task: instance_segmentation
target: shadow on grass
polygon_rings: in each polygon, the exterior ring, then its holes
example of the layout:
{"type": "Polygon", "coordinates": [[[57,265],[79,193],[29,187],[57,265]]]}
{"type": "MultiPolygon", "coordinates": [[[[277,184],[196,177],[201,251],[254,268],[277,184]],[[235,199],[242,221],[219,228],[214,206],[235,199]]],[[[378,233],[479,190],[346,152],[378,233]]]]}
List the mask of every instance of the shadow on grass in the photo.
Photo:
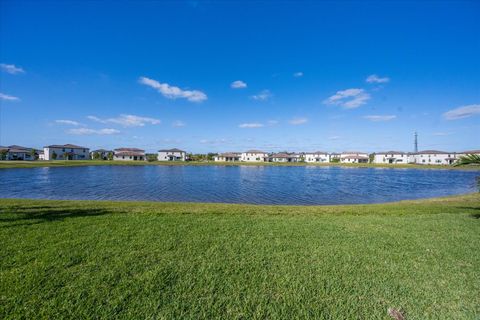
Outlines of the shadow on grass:
{"type": "Polygon", "coordinates": [[[99,208],[88,208],[84,209],[78,208],[40,206],[35,206],[27,207],[23,206],[21,207],[8,207],[0,208],[0,223],[7,223],[0,228],[7,228],[24,225],[32,225],[47,222],[62,221],[68,218],[89,217],[99,216],[111,213],[110,210],[99,208]]]}
{"type": "Polygon", "coordinates": [[[480,213],[474,213],[476,214],[471,214],[470,216],[475,219],[480,219],[480,213]]]}

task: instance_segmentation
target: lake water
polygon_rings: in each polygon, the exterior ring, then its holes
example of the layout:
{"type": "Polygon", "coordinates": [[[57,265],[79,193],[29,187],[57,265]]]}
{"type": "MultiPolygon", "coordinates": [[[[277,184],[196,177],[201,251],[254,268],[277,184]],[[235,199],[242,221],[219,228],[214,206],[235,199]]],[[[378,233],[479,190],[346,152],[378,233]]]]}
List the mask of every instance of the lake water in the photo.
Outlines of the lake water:
{"type": "Polygon", "coordinates": [[[480,171],[398,169],[382,168],[357,168],[304,166],[290,167],[268,166],[90,166],[84,167],[14,169],[0,169],[0,198],[76,199],[103,200],[138,200],[194,202],[205,202],[308,205],[376,203],[451,195],[477,191],[476,177],[480,176],[480,171]]]}

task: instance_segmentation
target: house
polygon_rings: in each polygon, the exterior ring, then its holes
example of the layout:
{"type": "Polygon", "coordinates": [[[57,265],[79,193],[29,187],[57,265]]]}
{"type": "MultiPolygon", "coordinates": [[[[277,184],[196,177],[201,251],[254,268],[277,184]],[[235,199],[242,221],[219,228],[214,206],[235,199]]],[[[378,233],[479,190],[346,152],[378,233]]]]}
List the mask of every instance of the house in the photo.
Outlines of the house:
{"type": "Polygon", "coordinates": [[[300,154],[292,153],[288,153],[284,152],[286,153],[276,153],[272,154],[269,158],[269,161],[274,162],[300,162],[302,159],[302,155],[300,154]]]}
{"type": "Polygon", "coordinates": [[[29,148],[16,145],[10,145],[12,146],[4,147],[0,147],[0,153],[2,154],[0,160],[22,160],[26,161],[30,160],[35,160],[36,158],[37,153],[35,149],[33,148],[29,148]]]}
{"type": "Polygon", "coordinates": [[[125,148],[121,147],[123,148],[118,148],[113,151],[114,152],[113,159],[115,161],[144,161],[146,160],[145,151],[141,149],[135,148],[125,148]]]}
{"type": "Polygon", "coordinates": [[[363,152],[351,151],[349,152],[342,152],[340,156],[340,162],[343,163],[368,163],[369,161],[369,157],[368,153],[363,152]]]}
{"type": "Polygon", "coordinates": [[[326,152],[321,151],[318,151],[314,152],[306,152],[304,156],[306,162],[313,163],[319,163],[330,162],[330,155],[326,152]]]}
{"type": "Polygon", "coordinates": [[[167,149],[159,150],[158,153],[157,157],[158,161],[186,161],[186,152],[182,150],[175,148],[171,149],[167,149]]]}
{"type": "Polygon", "coordinates": [[[405,164],[409,163],[409,154],[405,152],[399,151],[386,151],[388,152],[383,152],[375,153],[374,156],[374,163],[379,164],[405,164]]]}
{"type": "Polygon", "coordinates": [[[104,149],[98,149],[90,152],[90,158],[93,159],[95,158],[95,155],[98,155],[98,158],[96,159],[104,160],[108,160],[108,157],[110,153],[113,154],[113,151],[104,149]]]}
{"type": "Polygon", "coordinates": [[[459,156],[454,152],[450,152],[435,150],[425,150],[414,153],[411,153],[409,157],[409,163],[418,164],[444,165],[448,165],[452,164],[458,160],[459,156]]]}
{"type": "Polygon", "coordinates": [[[44,147],[44,156],[45,160],[85,160],[89,159],[89,148],[84,147],[71,144],[67,144],[63,145],[52,145],[44,147]]]}
{"type": "Polygon", "coordinates": [[[225,153],[221,153],[215,156],[214,157],[214,161],[221,162],[236,162],[240,161],[241,157],[241,153],[239,152],[227,152],[225,153]]]}
{"type": "Polygon", "coordinates": [[[248,162],[267,162],[269,158],[268,153],[258,150],[249,150],[241,153],[241,161],[248,162]]]}
{"type": "Polygon", "coordinates": [[[460,158],[461,156],[474,155],[479,155],[480,157],[480,150],[466,150],[468,151],[464,151],[457,153],[457,158],[460,158]]]}

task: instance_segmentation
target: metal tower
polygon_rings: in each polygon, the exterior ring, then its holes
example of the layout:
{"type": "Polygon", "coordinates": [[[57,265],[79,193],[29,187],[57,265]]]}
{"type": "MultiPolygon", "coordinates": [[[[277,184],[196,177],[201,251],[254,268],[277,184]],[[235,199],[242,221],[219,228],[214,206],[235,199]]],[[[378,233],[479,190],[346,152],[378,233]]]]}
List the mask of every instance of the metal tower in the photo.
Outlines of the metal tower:
{"type": "Polygon", "coordinates": [[[418,135],[416,131],[414,133],[414,152],[417,153],[418,151],[418,135]]]}

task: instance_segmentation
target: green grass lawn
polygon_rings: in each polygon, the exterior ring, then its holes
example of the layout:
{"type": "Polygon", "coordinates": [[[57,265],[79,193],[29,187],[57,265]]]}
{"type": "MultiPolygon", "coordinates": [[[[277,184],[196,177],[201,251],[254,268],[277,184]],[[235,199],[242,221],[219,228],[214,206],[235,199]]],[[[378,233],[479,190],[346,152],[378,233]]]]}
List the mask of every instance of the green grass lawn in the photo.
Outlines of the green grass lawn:
{"type": "Polygon", "coordinates": [[[72,318],[199,319],[203,318],[264,319],[390,319],[387,308],[399,309],[409,319],[480,319],[480,193],[465,196],[377,205],[333,206],[269,206],[173,203],[19,200],[0,200],[0,319],[72,318]]]}
{"type": "Polygon", "coordinates": [[[137,166],[148,165],[167,165],[171,166],[186,165],[204,166],[205,165],[225,165],[269,166],[329,166],[352,167],[368,168],[372,167],[383,168],[405,168],[428,169],[442,169],[465,170],[480,170],[480,166],[476,165],[468,165],[456,167],[455,166],[439,165],[392,164],[379,164],[369,163],[365,164],[331,163],[307,163],[303,162],[291,163],[255,162],[217,162],[211,161],[199,162],[191,161],[187,162],[177,161],[155,161],[151,162],[143,161],[113,161],[91,160],[72,160],[68,161],[60,160],[52,161],[0,161],[0,169],[15,168],[53,167],[90,166],[115,165],[118,166],[133,165],[137,166]]]}

